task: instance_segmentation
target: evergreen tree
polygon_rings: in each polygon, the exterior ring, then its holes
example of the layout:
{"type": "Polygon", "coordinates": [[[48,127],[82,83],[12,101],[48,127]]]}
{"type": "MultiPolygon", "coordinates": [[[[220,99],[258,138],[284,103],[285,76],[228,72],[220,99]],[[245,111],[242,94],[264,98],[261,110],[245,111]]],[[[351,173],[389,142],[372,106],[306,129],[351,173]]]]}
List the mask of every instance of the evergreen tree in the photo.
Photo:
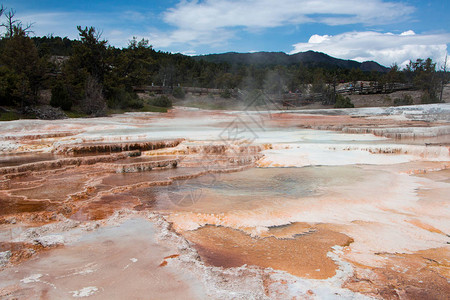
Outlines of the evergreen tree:
{"type": "Polygon", "coordinates": [[[407,67],[406,71],[410,76],[412,75],[414,85],[419,89],[423,91],[422,98],[422,103],[432,103],[439,102],[438,96],[437,96],[439,84],[439,79],[436,72],[436,63],[433,62],[431,58],[427,58],[426,60],[418,59],[414,62],[410,61],[407,67]]]}
{"type": "Polygon", "coordinates": [[[334,106],[336,108],[354,108],[354,104],[352,103],[350,98],[349,97],[345,97],[342,95],[338,94],[337,96],[336,94],[336,102],[334,106]]]}
{"type": "Polygon", "coordinates": [[[72,102],[70,98],[66,87],[62,80],[58,80],[54,87],[52,89],[52,93],[51,98],[50,105],[54,107],[59,107],[66,111],[70,110],[72,106],[72,102]]]}
{"type": "Polygon", "coordinates": [[[8,84],[3,90],[5,97],[10,97],[16,101],[22,107],[35,104],[37,102],[38,92],[45,73],[44,64],[40,58],[36,47],[32,40],[27,35],[27,33],[20,27],[14,26],[12,36],[5,39],[0,59],[0,64],[3,69],[2,73],[6,78],[2,79],[8,84]]]}
{"type": "Polygon", "coordinates": [[[99,91],[103,94],[103,82],[106,71],[106,66],[105,61],[107,40],[101,40],[101,34],[97,32],[94,27],[85,28],[77,27],[80,37],[80,43],[74,46],[73,54],[65,65],[63,71],[66,81],[69,86],[69,93],[72,101],[82,104],[82,108],[92,114],[97,114],[92,107],[103,110],[104,105],[97,103],[104,101],[103,95],[99,95],[99,91]],[[87,102],[91,99],[94,103],[91,105],[87,102]],[[91,98],[92,95],[96,97],[91,98]]]}

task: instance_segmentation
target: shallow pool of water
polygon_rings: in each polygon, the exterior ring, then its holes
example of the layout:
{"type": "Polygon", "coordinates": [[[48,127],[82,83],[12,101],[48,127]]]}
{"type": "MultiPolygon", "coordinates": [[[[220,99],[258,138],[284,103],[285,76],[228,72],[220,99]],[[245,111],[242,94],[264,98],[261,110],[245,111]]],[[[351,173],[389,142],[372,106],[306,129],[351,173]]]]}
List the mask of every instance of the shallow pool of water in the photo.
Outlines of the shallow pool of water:
{"type": "Polygon", "coordinates": [[[224,174],[209,174],[193,179],[175,181],[172,185],[140,189],[139,198],[144,202],[152,202],[153,209],[173,212],[184,211],[199,213],[221,213],[242,210],[250,210],[263,207],[274,210],[282,209],[283,204],[296,202],[300,204],[306,199],[315,196],[320,197],[324,192],[322,186],[335,186],[348,185],[363,179],[369,173],[357,167],[345,166],[343,167],[316,167],[294,168],[254,168],[240,172],[224,174]]]}
{"type": "Polygon", "coordinates": [[[18,166],[19,165],[38,162],[45,161],[49,161],[61,158],[51,153],[32,153],[34,154],[4,155],[0,155],[0,167],[18,166]]]}

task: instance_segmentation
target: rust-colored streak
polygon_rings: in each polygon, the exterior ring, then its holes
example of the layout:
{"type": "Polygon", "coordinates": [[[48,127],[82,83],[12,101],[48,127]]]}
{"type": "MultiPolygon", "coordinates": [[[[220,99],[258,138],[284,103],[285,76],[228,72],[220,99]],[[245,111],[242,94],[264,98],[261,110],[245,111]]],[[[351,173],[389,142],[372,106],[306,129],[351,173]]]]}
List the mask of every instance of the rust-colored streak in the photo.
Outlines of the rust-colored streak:
{"type": "Polygon", "coordinates": [[[0,242],[0,252],[9,251],[11,256],[8,263],[14,264],[18,264],[32,257],[38,253],[45,250],[44,246],[34,244],[19,242],[0,242]]]}
{"type": "Polygon", "coordinates": [[[179,254],[175,254],[168,256],[164,257],[164,259],[159,266],[159,267],[163,267],[167,265],[168,264],[167,259],[171,259],[179,257],[179,254]]]}
{"type": "Polygon", "coordinates": [[[195,243],[195,247],[204,261],[211,265],[223,267],[237,267],[246,264],[286,271],[297,276],[318,279],[324,279],[335,275],[337,266],[327,255],[333,245],[348,245],[352,240],[346,235],[323,228],[319,228],[314,232],[289,239],[278,239],[274,237],[254,238],[240,231],[224,227],[207,226],[197,230],[184,232],[183,235],[189,240],[195,243]]]}
{"type": "Polygon", "coordinates": [[[447,299],[450,294],[450,284],[447,282],[450,277],[450,250],[445,247],[419,251],[412,254],[380,254],[386,261],[383,267],[369,268],[355,265],[355,274],[345,283],[344,287],[371,296],[380,296],[386,299],[447,299]]]}
{"type": "MultiPolygon", "coordinates": [[[[148,230],[139,232],[139,243],[124,238],[90,241],[79,248],[35,244],[37,237],[60,235],[70,241],[72,236],[85,235],[93,228],[122,221],[133,216],[150,216],[146,211],[153,211],[172,223],[167,230],[175,230],[189,241],[206,264],[227,268],[248,265],[284,271],[296,276],[313,279],[326,279],[336,274],[337,264],[328,255],[335,244],[344,247],[339,257],[349,263],[356,272],[344,283],[336,279],[332,283],[368,296],[390,299],[449,299],[450,260],[445,209],[448,204],[450,166],[446,154],[450,152],[448,122],[409,120],[407,116],[306,115],[294,112],[257,115],[269,130],[251,145],[244,141],[198,141],[205,133],[198,126],[221,132],[240,114],[183,110],[175,108],[164,117],[153,115],[112,117],[100,123],[90,119],[84,123],[64,124],[64,133],[52,132],[62,129],[62,123],[30,123],[18,121],[14,131],[2,129],[0,140],[9,141],[0,156],[0,249],[7,267],[34,257],[38,261],[43,259],[39,252],[54,248],[72,253],[89,248],[83,262],[105,262],[117,269],[118,274],[133,274],[133,289],[147,287],[149,272],[173,278],[171,264],[183,268],[188,262],[185,256],[178,262],[178,248],[164,248],[173,238],[166,234],[153,243],[151,236],[164,227],[158,222],[148,230]],[[367,164],[331,167],[317,163],[312,168],[257,168],[231,176],[220,173],[238,172],[254,166],[265,167],[286,166],[278,162],[262,161],[261,157],[291,149],[302,152],[303,144],[329,144],[329,151],[336,151],[338,164],[340,152],[363,148],[372,157],[401,158],[411,162],[376,165],[367,164]],[[403,152],[401,141],[348,139],[349,149],[339,150],[347,141],[347,134],[335,139],[327,134],[324,140],[311,138],[299,128],[340,131],[346,133],[368,133],[401,140],[407,144],[403,152]],[[154,141],[149,138],[159,128],[168,129],[188,135],[185,140],[154,141]],[[131,128],[142,130],[142,137],[130,132],[131,128]],[[191,135],[186,130],[199,119],[191,135]],[[120,261],[110,262],[120,249],[120,261]],[[101,135],[102,126],[112,134],[101,135]],[[88,255],[100,249],[95,259],[88,255]],[[370,147],[378,143],[392,147],[370,147]],[[86,135],[76,136],[77,131],[86,131],[86,135]],[[157,250],[156,243],[161,243],[164,249],[157,250]],[[275,224],[289,224],[276,227],[267,227],[275,224]],[[298,130],[300,135],[291,135],[298,130]],[[261,139],[267,144],[258,144],[261,139]]],[[[289,298],[275,292],[277,287],[289,289],[292,277],[274,278],[272,271],[261,272],[264,291],[268,298],[289,298]]],[[[315,297],[320,284],[328,285],[331,281],[322,281],[304,293],[305,297],[315,297]]],[[[243,113],[241,121],[253,127],[254,119],[243,113]]],[[[98,286],[103,294],[107,282],[115,282],[104,278],[98,286]]],[[[86,273],[76,279],[87,283],[92,277],[86,273]]],[[[51,291],[51,286],[42,282],[35,285],[51,291]]],[[[195,263],[185,270],[193,271],[199,265],[195,263]]],[[[96,278],[107,272],[98,268],[96,278]]],[[[69,283],[75,277],[59,278],[69,283]]],[[[95,297],[108,298],[99,292],[95,297]]],[[[35,292],[28,284],[24,289],[35,292]]],[[[0,298],[7,294],[0,289],[0,298]]]]}
{"type": "Polygon", "coordinates": [[[71,194],[78,192],[83,189],[86,179],[82,176],[73,175],[69,180],[65,178],[53,180],[48,180],[36,187],[14,191],[11,193],[18,196],[24,196],[29,199],[46,199],[57,202],[61,202],[65,200],[71,194]]]}
{"type": "Polygon", "coordinates": [[[113,195],[108,195],[102,196],[99,200],[95,200],[88,203],[84,206],[72,216],[73,219],[80,220],[101,220],[106,218],[110,216],[117,210],[124,208],[131,208],[139,203],[136,198],[128,194],[115,194],[113,195]]]}
{"type": "Polygon", "coordinates": [[[25,213],[38,212],[47,210],[51,210],[52,207],[56,207],[48,201],[44,200],[37,201],[27,200],[22,197],[10,196],[0,193],[0,216],[12,214],[18,214],[25,213]]]}
{"type": "Polygon", "coordinates": [[[419,220],[415,219],[411,219],[413,220],[409,220],[408,222],[418,227],[428,231],[445,235],[445,233],[438,229],[428,224],[424,223],[419,220]]]}
{"type": "Polygon", "coordinates": [[[164,260],[159,266],[159,267],[163,267],[167,265],[167,261],[164,260]]]}

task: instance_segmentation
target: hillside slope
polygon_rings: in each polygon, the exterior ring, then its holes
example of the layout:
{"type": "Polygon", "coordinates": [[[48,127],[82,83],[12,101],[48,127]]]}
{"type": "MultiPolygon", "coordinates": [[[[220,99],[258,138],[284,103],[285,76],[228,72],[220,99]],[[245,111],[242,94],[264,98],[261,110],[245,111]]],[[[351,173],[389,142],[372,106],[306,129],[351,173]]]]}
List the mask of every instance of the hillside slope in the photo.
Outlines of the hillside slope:
{"type": "Polygon", "coordinates": [[[290,55],[283,52],[266,52],[244,53],[231,52],[220,54],[213,54],[197,56],[193,57],[194,59],[217,63],[229,63],[233,65],[255,65],[263,67],[268,66],[282,65],[287,66],[297,64],[302,64],[309,67],[339,68],[348,69],[359,69],[363,71],[368,71],[387,72],[389,69],[373,61],[359,62],[351,60],[346,60],[335,58],[321,52],[307,51],[290,55]]]}

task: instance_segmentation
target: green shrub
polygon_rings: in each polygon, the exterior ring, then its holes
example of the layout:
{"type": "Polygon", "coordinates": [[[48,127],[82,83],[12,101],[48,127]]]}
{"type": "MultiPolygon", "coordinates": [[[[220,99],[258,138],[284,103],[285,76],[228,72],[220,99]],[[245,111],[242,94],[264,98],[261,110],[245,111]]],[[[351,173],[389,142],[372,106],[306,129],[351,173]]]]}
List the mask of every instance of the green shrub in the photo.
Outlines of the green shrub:
{"type": "Polygon", "coordinates": [[[143,105],[145,106],[141,109],[139,110],[142,112],[154,112],[165,113],[169,110],[168,109],[164,107],[160,107],[149,105],[143,105]]]}
{"type": "Polygon", "coordinates": [[[436,97],[431,95],[427,92],[423,92],[422,96],[421,97],[421,103],[424,104],[440,103],[439,99],[436,97]]]}
{"type": "Polygon", "coordinates": [[[127,108],[136,109],[141,109],[144,105],[142,101],[138,97],[135,93],[127,92],[124,87],[119,87],[111,90],[110,95],[107,102],[109,108],[116,109],[122,109],[126,110],[127,108]]]}
{"type": "Polygon", "coordinates": [[[127,107],[133,109],[140,109],[144,107],[144,103],[141,100],[137,98],[134,98],[127,102],[127,107]]]}
{"type": "Polygon", "coordinates": [[[391,104],[392,103],[392,99],[389,95],[385,95],[384,97],[383,95],[383,101],[388,104],[391,104]]]}
{"type": "Polygon", "coordinates": [[[175,98],[179,99],[183,99],[185,98],[185,94],[184,90],[180,87],[176,87],[174,88],[172,93],[175,98]]]}
{"type": "Polygon", "coordinates": [[[72,118],[86,118],[90,116],[86,114],[79,111],[74,110],[74,111],[65,112],[67,116],[67,117],[72,118]]]}
{"type": "Polygon", "coordinates": [[[67,89],[61,81],[58,81],[52,89],[51,96],[50,105],[54,107],[59,107],[65,111],[69,111],[72,107],[72,102],[69,96],[67,89]]]}
{"type": "Polygon", "coordinates": [[[170,98],[164,95],[157,97],[150,100],[149,99],[149,104],[154,106],[161,107],[165,107],[167,108],[172,107],[172,102],[170,98]]]}
{"type": "Polygon", "coordinates": [[[20,115],[19,115],[15,112],[0,112],[0,121],[9,121],[16,120],[20,119],[20,115]]]}
{"type": "Polygon", "coordinates": [[[395,98],[393,104],[396,106],[412,105],[413,104],[413,100],[411,96],[409,95],[403,95],[403,97],[401,98],[395,98]]]}
{"type": "Polygon", "coordinates": [[[345,97],[340,94],[339,94],[337,95],[336,96],[336,102],[334,106],[336,108],[354,108],[354,104],[351,101],[349,97],[345,97]]]}
{"type": "Polygon", "coordinates": [[[20,82],[20,76],[16,73],[5,66],[0,66],[0,104],[8,106],[20,105],[21,101],[20,96],[17,92],[17,87],[20,82]]]}
{"type": "Polygon", "coordinates": [[[225,99],[231,98],[232,95],[230,90],[228,89],[223,90],[220,94],[220,96],[223,98],[227,98],[225,99]]]}

